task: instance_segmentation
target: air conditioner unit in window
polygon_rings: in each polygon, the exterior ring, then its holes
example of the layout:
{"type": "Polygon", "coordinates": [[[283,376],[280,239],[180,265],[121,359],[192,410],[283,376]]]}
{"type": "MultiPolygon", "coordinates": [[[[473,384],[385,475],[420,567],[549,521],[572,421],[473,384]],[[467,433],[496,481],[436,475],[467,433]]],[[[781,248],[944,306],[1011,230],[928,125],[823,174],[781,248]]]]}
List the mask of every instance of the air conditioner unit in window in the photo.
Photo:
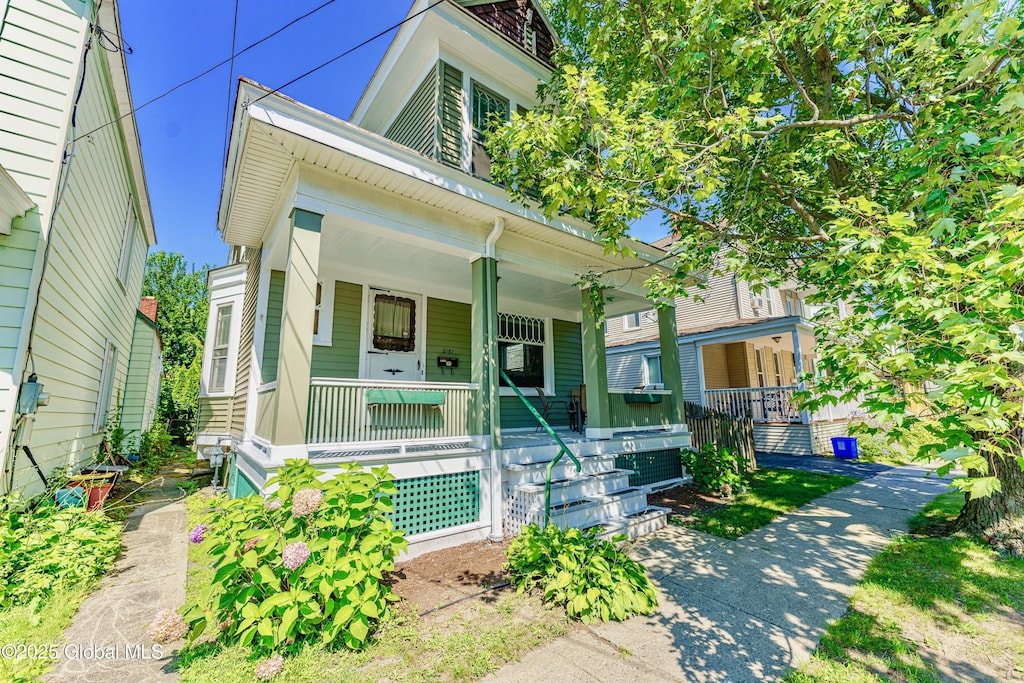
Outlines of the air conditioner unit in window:
{"type": "Polygon", "coordinates": [[[752,309],[756,312],[761,309],[765,308],[766,304],[764,297],[757,296],[759,297],[751,297],[751,303],[752,309]]]}

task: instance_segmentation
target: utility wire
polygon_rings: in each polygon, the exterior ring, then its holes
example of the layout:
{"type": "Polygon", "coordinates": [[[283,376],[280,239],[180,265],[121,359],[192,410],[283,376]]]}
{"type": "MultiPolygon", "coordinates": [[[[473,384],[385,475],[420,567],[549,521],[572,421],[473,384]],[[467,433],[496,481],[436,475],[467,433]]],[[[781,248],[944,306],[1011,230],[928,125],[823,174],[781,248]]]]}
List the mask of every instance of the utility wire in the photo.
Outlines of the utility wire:
{"type": "Polygon", "coordinates": [[[234,5],[234,15],[231,46],[232,57],[230,59],[230,64],[227,82],[226,112],[225,131],[222,156],[226,159],[231,126],[232,102],[232,89],[234,70],[234,62],[236,45],[239,8],[239,0],[235,0],[234,5]]]}
{"type": "Polygon", "coordinates": [[[246,108],[269,96],[274,94],[293,84],[365,46],[434,8],[446,0],[436,0],[432,4],[385,29],[356,45],[289,81],[245,104],[246,108]]]}
{"type": "Polygon", "coordinates": [[[297,23],[332,4],[338,0],[327,0],[320,5],[282,26],[271,33],[257,40],[225,59],[202,72],[178,84],[129,111],[121,116],[110,121],[75,138],[71,142],[87,137],[130,116],[156,102],[168,96],[181,88],[202,78],[228,63],[257,46],[276,36],[297,23]]]}

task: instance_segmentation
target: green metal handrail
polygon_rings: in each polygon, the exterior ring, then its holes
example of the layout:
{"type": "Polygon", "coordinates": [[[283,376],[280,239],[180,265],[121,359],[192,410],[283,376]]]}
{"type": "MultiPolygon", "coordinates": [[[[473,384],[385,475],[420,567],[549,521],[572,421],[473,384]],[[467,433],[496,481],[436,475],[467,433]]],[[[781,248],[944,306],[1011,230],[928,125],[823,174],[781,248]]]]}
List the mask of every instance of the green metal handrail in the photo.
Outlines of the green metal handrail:
{"type": "Polygon", "coordinates": [[[548,463],[545,476],[545,527],[550,523],[550,496],[551,474],[553,468],[564,455],[568,455],[575,465],[577,473],[581,472],[581,463],[543,417],[522,393],[505,372],[499,368],[501,376],[538,422],[560,447],[558,455],[548,463]]]}

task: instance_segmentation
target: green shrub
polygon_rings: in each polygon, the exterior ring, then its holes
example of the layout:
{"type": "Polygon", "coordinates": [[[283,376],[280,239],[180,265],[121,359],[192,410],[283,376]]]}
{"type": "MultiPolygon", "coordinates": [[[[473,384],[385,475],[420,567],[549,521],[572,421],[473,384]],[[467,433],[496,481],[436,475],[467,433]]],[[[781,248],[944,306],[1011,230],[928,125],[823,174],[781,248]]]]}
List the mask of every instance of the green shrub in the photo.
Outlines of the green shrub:
{"type": "Polygon", "coordinates": [[[743,483],[742,477],[739,472],[739,462],[736,454],[730,449],[718,448],[713,444],[704,444],[699,451],[684,448],[681,452],[681,459],[686,470],[693,478],[693,482],[701,492],[729,498],[741,490],[743,483]]]}
{"type": "Polygon", "coordinates": [[[232,500],[214,499],[212,514],[191,532],[191,541],[209,543],[209,553],[214,559],[214,590],[208,604],[188,604],[184,610],[191,640],[210,630],[224,643],[241,643],[261,652],[279,650],[314,638],[327,645],[339,640],[346,646],[357,650],[365,645],[373,624],[387,615],[389,601],[397,600],[384,580],[386,573],[394,569],[394,557],[408,545],[385,514],[393,510],[389,495],[397,490],[385,466],[365,473],[357,464],[342,465],[344,471],[326,483],[316,480],[317,470],[306,461],[292,460],[267,484],[279,486],[270,497],[248,496],[232,500]]]}
{"type": "MultiPolygon", "coordinates": [[[[620,621],[633,614],[651,614],[657,605],[656,591],[646,575],[644,566],[631,559],[612,542],[598,538],[596,529],[581,530],[575,529],[562,530],[552,524],[542,530],[534,524],[521,529],[520,534],[509,546],[507,568],[512,582],[522,590],[538,587],[543,591],[543,599],[564,606],[569,617],[589,623],[599,619],[620,621]]],[[[618,536],[613,541],[624,540],[625,536],[618,536]]]]}
{"type": "Polygon", "coordinates": [[[55,591],[78,588],[104,573],[111,567],[121,548],[121,526],[99,511],[89,512],[82,508],[59,509],[51,503],[45,501],[33,508],[17,506],[4,512],[0,520],[0,609],[32,603],[40,609],[55,591]]]}

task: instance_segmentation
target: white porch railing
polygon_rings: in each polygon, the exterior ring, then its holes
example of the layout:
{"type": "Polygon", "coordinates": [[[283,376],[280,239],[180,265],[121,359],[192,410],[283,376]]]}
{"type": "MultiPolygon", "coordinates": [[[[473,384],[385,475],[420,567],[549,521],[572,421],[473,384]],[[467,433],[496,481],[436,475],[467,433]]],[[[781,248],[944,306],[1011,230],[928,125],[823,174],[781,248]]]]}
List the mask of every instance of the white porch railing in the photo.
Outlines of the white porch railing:
{"type": "Polygon", "coordinates": [[[308,444],[363,442],[466,437],[471,435],[470,418],[478,386],[474,384],[347,379],[313,378],[310,385],[306,438],[308,444]]]}
{"type": "Polygon", "coordinates": [[[704,390],[707,406],[714,410],[740,417],[750,415],[755,422],[773,422],[796,423],[802,422],[801,413],[793,401],[793,394],[800,389],[796,386],[780,386],[776,387],[757,387],[704,390]]]}

